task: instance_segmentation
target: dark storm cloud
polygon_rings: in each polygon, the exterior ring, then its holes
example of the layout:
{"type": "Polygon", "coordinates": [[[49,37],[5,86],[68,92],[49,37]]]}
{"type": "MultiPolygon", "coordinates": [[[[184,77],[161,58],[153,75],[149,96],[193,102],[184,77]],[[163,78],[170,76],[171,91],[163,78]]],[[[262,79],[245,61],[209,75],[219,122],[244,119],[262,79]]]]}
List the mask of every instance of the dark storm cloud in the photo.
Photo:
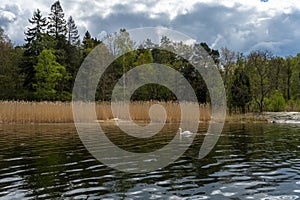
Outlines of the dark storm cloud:
{"type": "Polygon", "coordinates": [[[253,11],[248,10],[239,11],[238,7],[242,5],[237,5],[231,8],[219,5],[215,5],[197,4],[191,13],[187,15],[181,15],[176,18],[172,23],[172,27],[180,31],[190,33],[193,35],[191,36],[198,39],[198,40],[206,42],[210,45],[215,45],[215,47],[219,48],[223,46],[227,46],[237,51],[247,51],[249,47],[253,46],[256,42],[257,39],[261,38],[259,27],[255,27],[256,24],[252,22],[253,11]]]}
{"type": "Polygon", "coordinates": [[[261,49],[269,50],[276,54],[285,55],[289,55],[299,51],[300,29],[300,23],[299,19],[300,15],[299,11],[295,10],[289,14],[281,14],[274,17],[270,17],[264,13],[259,13],[249,9],[240,9],[243,5],[237,4],[231,8],[219,5],[210,5],[199,3],[194,7],[193,11],[186,15],[178,15],[175,20],[172,21],[171,27],[190,35],[200,41],[204,41],[218,49],[225,46],[236,51],[244,52],[248,52],[252,50],[261,49]]]}
{"type": "Polygon", "coordinates": [[[112,7],[111,9],[111,13],[107,16],[103,18],[100,13],[96,13],[92,15],[82,17],[80,20],[88,24],[89,30],[92,34],[96,35],[100,33],[100,32],[104,30],[108,32],[114,32],[118,31],[122,28],[130,29],[143,27],[156,26],[165,26],[165,27],[169,26],[169,22],[167,14],[162,14],[155,18],[150,18],[147,13],[135,12],[130,5],[123,5],[119,4],[112,7]]]}
{"type": "Polygon", "coordinates": [[[300,52],[300,11],[295,9],[292,13],[288,14],[281,14],[274,17],[266,22],[267,23],[268,31],[268,37],[266,41],[267,42],[272,42],[276,43],[273,46],[277,52],[282,54],[285,55],[291,55],[295,53],[296,52],[300,52]]]}

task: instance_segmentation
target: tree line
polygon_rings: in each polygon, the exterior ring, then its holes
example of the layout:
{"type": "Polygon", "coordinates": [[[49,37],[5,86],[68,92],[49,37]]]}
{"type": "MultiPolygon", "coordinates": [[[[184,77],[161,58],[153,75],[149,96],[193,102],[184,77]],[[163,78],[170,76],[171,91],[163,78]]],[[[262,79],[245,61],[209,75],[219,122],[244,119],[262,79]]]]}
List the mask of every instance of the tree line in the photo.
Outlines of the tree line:
{"type": "MultiPolygon", "coordinates": [[[[183,49],[193,51],[200,47],[206,50],[215,63],[223,79],[227,97],[227,104],[230,112],[268,111],[295,110],[300,110],[300,55],[285,57],[274,56],[270,51],[259,50],[253,51],[246,55],[223,48],[219,50],[212,49],[205,43],[197,43],[191,46],[178,42],[173,42],[165,36],[162,37],[159,44],[155,44],[149,39],[145,40],[143,44],[139,44],[138,49],[134,48],[134,42],[130,40],[129,32],[121,28],[119,33],[113,33],[116,37],[107,46],[110,53],[115,54],[123,48],[119,45],[126,43],[129,52],[117,58],[109,67],[99,82],[96,94],[96,100],[103,101],[111,100],[112,89],[123,74],[137,66],[149,63],[157,63],[164,64],[180,72],[189,82],[193,88],[200,103],[210,103],[209,92],[203,78],[187,60],[169,51],[164,51],[159,47],[166,47],[177,50],[183,49]]],[[[51,7],[49,16],[44,17],[39,9],[35,10],[32,17],[28,20],[31,26],[25,31],[25,44],[21,46],[14,46],[2,28],[0,28],[0,99],[4,100],[55,101],[71,101],[73,84],[79,68],[85,58],[101,41],[94,37],[87,31],[81,41],[75,21],[72,16],[66,18],[60,2],[56,1],[51,7]]],[[[176,101],[176,98],[172,92],[163,86],[152,84],[148,84],[138,89],[130,99],[134,100],[145,101],[149,100],[176,101]]],[[[132,80],[126,80],[129,84],[132,80]]]]}

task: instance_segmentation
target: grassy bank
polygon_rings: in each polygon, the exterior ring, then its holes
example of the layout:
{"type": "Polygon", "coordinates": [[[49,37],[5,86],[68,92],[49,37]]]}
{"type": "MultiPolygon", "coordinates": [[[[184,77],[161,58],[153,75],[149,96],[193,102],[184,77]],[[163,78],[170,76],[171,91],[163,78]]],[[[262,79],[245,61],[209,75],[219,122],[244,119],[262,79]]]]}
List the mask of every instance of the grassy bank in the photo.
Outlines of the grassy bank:
{"type": "MultiPolygon", "coordinates": [[[[35,102],[13,101],[0,101],[0,123],[69,123],[73,123],[73,116],[70,102],[35,102]]],[[[164,107],[167,115],[166,121],[175,123],[180,121],[181,116],[179,103],[174,102],[132,102],[130,105],[130,115],[133,120],[142,121],[149,121],[149,109],[153,104],[158,103],[164,107]]],[[[111,104],[108,102],[98,102],[96,105],[97,120],[109,120],[113,118],[113,115],[111,109],[111,104]]],[[[253,114],[235,114],[227,117],[226,121],[244,122],[265,121],[253,114]]],[[[199,120],[205,122],[210,121],[211,115],[210,104],[199,104],[200,113],[199,120]]],[[[115,103],[115,107],[117,111],[117,117],[124,120],[128,120],[124,107],[122,103],[115,103]]],[[[161,121],[162,116],[161,113],[154,111],[152,114],[153,120],[161,121]]],[[[190,103],[185,103],[188,109],[190,103]]]]}

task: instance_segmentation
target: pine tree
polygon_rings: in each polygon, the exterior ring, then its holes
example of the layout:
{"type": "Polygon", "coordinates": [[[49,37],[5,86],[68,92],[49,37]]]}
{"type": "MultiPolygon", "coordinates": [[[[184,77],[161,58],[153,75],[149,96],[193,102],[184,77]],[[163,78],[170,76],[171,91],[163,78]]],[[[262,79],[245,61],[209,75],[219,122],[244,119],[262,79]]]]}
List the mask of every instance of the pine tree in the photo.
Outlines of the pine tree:
{"type": "Polygon", "coordinates": [[[90,35],[89,31],[86,31],[85,35],[82,42],[83,48],[84,49],[83,54],[84,57],[88,55],[91,51],[93,49],[98,45],[101,44],[101,41],[96,38],[92,38],[91,33],[90,35]]]}
{"type": "Polygon", "coordinates": [[[29,18],[29,22],[34,26],[32,28],[28,28],[27,32],[25,34],[26,36],[25,41],[29,44],[30,42],[31,44],[33,40],[38,40],[41,35],[41,33],[44,33],[46,29],[48,24],[47,21],[46,17],[43,17],[40,10],[38,9],[35,11],[34,12],[33,16],[30,20],[29,18]]]}
{"type": "Polygon", "coordinates": [[[241,109],[242,113],[245,113],[246,111],[246,106],[252,99],[251,94],[251,90],[250,79],[245,70],[240,66],[238,67],[240,68],[236,68],[234,72],[234,80],[232,85],[231,86],[230,91],[230,95],[229,100],[230,106],[236,107],[241,109]]]}
{"type": "Polygon", "coordinates": [[[84,49],[91,48],[90,46],[90,42],[92,38],[90,33],[88,32],[90,31],[86,31],[85,35],[83,39],[83,45],[84,49]]]}
{"type": "Polygon", "coordinates": [[[77,74],[77,72],[80,66],[81,62],[83,58],[82,57],[80,46],[80,41],[78,31],[72,16],[71,15],[68,19],[67,24],[67,45],[64,46],[65,56],[65,64],[67,72],[71,77],[68,82],[65,86],[65,89],[72,91],[73,83],[77,74]]]}
{"type": "Polygon", "coordinates": [[[56,45],[55,44],[54,38],[45,33],[48,24],[47,22],[47,18],[42,16],[42,15],[39,9],[37,9],[33,14],[32,18],[27,20],[32,24],[32,28],[28,28],[27,32],[25,32],[25,39],[26,43],[24,46],[25,51],[24,52],[24,57],[23,61],[20,65],[20,67],[25,76],[25,80],[24,85],[26,88],[31,90],[33,88],[31,88],[33,80],[34,68],[33,66],[37,63],[37,56],[46,48],[52,48],[56,45]]]}
{"type": "Polygon", "coordinates": [[[78,45],[79,43],[79,37],[77,27],[72,17],[73,16],[70,16],[67,23],[67,29],[68,43],[71,45],[78,45]]]}
{"type": "Polygon", "coordinates": [[[49,34],[54,36],[57,38],[62,35],[65,36],[67,32],[66,20],[64,18],[64,13],[59,1],[56,1],[51,7],[51,12],[49,18],[48,32],[49,34]]]}

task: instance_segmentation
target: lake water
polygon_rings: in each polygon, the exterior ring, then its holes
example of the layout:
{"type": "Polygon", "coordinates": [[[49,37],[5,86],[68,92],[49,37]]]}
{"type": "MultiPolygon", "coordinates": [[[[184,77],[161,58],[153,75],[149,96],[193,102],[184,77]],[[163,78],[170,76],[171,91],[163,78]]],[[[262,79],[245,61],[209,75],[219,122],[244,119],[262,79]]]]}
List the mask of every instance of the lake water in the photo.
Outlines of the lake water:
{"type": "MultiPolygon", "coordinates": [[[[76,132],[74,125],[70,124],[49,124],[47,125],[0,125],[0,199],[170,199],[174,200],[181,199],[258,199],[271,200],[284,199],[289,200],[300,199],[300,125],[268,124],[226,124],[222,134],[216,146],[208,156],[200,160],[196,159],[204,137],[204,133],[207,127],[203,124],[199,128],[199,132],[190,148],[178,160],[166,167],[155,171],[141,174],[129,174],[112,169],[102,164],[97,160],[85,149],[76,132]]],[[[164,128],[163,133],[159,134],[149,143],[124,136],[119,129],[111,125],[104,126],[111,140],[124,149],[137,152],[148,152],[154,147],[159,147],[171,140],[178,127],[176,124],[169,124],[164,128]]]]}

